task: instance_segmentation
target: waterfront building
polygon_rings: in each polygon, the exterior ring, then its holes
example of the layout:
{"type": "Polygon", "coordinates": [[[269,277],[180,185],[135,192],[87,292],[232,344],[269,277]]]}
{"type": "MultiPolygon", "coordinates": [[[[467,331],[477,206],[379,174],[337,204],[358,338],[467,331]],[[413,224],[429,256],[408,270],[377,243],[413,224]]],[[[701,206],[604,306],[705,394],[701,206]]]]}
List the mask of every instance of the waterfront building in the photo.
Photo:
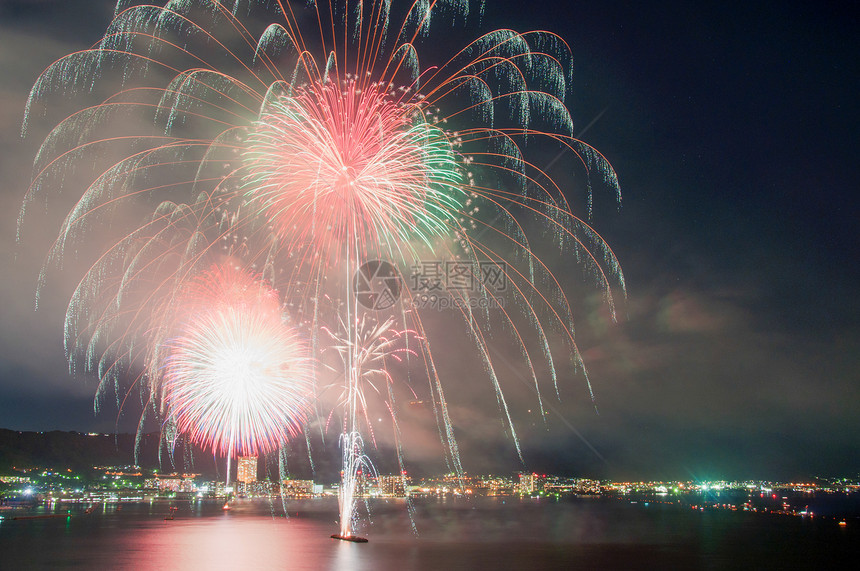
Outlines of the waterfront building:
{"type": "Polygon", "coordinates": [[[377,479],[377,484],[380,495],[392,497],[406,497],[406,488],[407,478],[403,475],[380,475],[377,479]]]}
{"type": "Polygon", "coordinates": [[[284,480],[282,484],[282,492],[286,497],[297,498],[304,498],[313,497],[315,494],[315,488],[313,480],[284,480]]]}
{"type": "Polygon", "coordinates": [[[241,456],[238,458],[237,471],[237,482],[244,484],[249,484],[257,481],[257,472],[258,456],[241,456]]]}

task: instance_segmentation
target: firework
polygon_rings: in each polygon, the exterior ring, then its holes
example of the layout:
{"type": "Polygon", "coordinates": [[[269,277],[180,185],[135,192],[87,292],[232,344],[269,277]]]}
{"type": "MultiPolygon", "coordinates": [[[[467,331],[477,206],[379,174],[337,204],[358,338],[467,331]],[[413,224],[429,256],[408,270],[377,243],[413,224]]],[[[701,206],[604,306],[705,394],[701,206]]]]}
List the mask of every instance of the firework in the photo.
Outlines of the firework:
{"type": "MultiPolygon", "coordinates": [[[[573,122],[564,102],[572,79],[570,48],[551,32],[492,31],[443,56],[444,46],[426,46],[432,22],[445,15],[464,22],[473,17],[468,0],[310,2],[304,10],[285,2],[175,0],[162,7],[121,2],[105,37],[92,49],[72,54],[50,65],[32,87],[24,128],[38,119],[34,111],[55,97],[105,91],[111,95],[62,119],[47,136],[36,159],[34,181],[24,201],[19,226],[29,205],[75,166],[92,165],[89,180],[62,225],[47,263],[59,262],[84,243],[97,222],[139,209],[150,214],[129,233],[120,233],[97,254],[72,297],[66,317],[67,347],[72,365],[99,371],[102,395],[112,388],[120,401],[123,371],[137,367],[145,401],[158,394],[160,353],[153,340],[166,339],[170,319],[148,307],[174,308],[189,280],[213,263],[228,259],[263,276],[280,291],[286,308],[309,334],[312,353],[329,341],[343,354],[343,427],[344,475],[363,457],[359,404],[366,400],[360,337],[363,312],[352,277],[370,260],[387,259],[404,273],[423,259],[466,267],[457,277],[475,285],[471,290],[444,282],[437,284],[475,345],[518,453],[520,444],[488,337],[489,330],[507,331],[534,386],[541,415],[546,388],[558,393],[557,353],[570,356],[590,387],[576,343],[567,290],[552,273],[550,244],[574,257],[604,295],[610,318],[615,320],[615,295],[624,295],[624,280],[614,253],[590,225],[593,186],[621,200],[615,173],[600,153],[573,136],[573,122]],[[585,176],[585,219],[573,215],[569,194],[527,155],[527,146],[565,153],[585,176]],[[325,338],[326,324],[347,323],[342,343],[325,338]],[[506,292],[486,286],[484,266],[499,272],[506,292]],[[336,320],[324,306],[334,299],[336,320]]],[[[462,475],[453,424],[420,309],[420,287],[404,291],[393,310],[399,331],[415,331],[415,342],[450,467],[462,475]]]]}
{"type": "Polygon", "coordinates": [[[243,158],[248,171],[243,187],[247,197],[258,206],[292,251],[302,244],[312,243],[326,259],[342,260],[345,249],[353,243],[358,249],[358,259],[398,252],[418,239],[427,244],[439,236],[449,236],[464,193],[460,185],[462,174],[447,134],[423,120],[422,106],[400,102],[384,93],[384,86],[361,87],[358,81],[350,78],[341,84],[331,81],[293,89],[293,95],[281,95],[265,105],[249,137],[243,158]]]}
{"type": "Polygon", "coordinates": [[[165,341],[159,386],[164,410],[163,416],[194,441],[232,457],[234,452],[246,455],[256,455],[277,449],[287,440],[300,434],[310,409],[312,394],[312,368],[308,348],[295,329],[283,323],[278,300],[274,291],[245,273],[228,267],[211,269],[190,282],[179,294],[170,327],[177,333],[165,341]]]}

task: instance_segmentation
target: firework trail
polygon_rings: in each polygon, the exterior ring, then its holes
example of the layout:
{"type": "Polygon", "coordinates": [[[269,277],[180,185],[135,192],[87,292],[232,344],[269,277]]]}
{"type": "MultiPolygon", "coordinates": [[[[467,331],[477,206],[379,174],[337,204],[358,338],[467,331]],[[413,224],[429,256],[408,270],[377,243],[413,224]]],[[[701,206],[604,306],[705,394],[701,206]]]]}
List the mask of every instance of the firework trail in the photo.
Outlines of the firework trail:
{"type": "Polygon", "coordinates": [[[365,314],[350,325],[343,322],[337,332],[323,327],[331,342],[330,348],[338,353],[347,379],[346,385],[335,385],[342,389],[341,404],[345,411],[341,436],[342,464],[343,471],[339,491],[340,523],[340,536],[349,537],[358,521],[356,497],[359,481],[364,476],[375,475],[376,471],[370,459],[364,452],[364,440],[361,433],[369,434],[371,439],[375,439],[373,427],[368,411],[368,397],[374,393],[381,397],[390,416],[402,478],[405,473],[399,429],[396,413],[395,380],[390,369],[391,361],[402,362],[415,354],[406,341],[407,337],[416,335],[414,331],[402,331],[394,329],[395,319],[389,318],[380,322],[365,314]]]}
{"type": "MultiPolygon", "coordinates": [[[[505,331],[534,385],[541,414],[547,388],[558,394],[558,353],[568,356],[585,377],[565,288],[550,270],[554,253],[545,244],[576,260],[604,296],[610,319],[615,319],[615,297],[626,293],[616,255],[590,225],[593,187],[607,190],[614,200],[621,200],[616,174],[598,151],[573,137],[573,122],[564,102],[572,82],[570,50],[562,38],[550,32],[493,31],[450,51],[441,45],[428,46],[436,20],[466,22],[478,16],[467,0],[309,2],[303,10],[285,2],[174,0],[161,7],[120,1],[106,35],[91,49],[71,54],[49,66],[34,84],[27,106],[24,131],[44,121],[53,124],[36,158],[34,179],[22,206],[18,232],[32,203],[49,192],[57,193],[70,172],[87,181],[62,224],[40,280],[84,245],[100,222],[147,211],[145,221],[103,243],[73,295],[66,316],[66,342],[71,366],[99,372],[102,398],[113,390],[119,403],[127,392],[123,371],[140,370],[137,384],[146,402],[160,384],[151,365],[153,317],[147,308],[179,297],[185,285],[212,264],[227,260],[259,274],[281,293],[286,310],[309,332],[312,354],[323,349],[325,325],[346,322],[343,384],[347,397],[342,445],[347,459],[357,457],[351,413],[364,397],[357,332],[363,313],[352,278],[367,260],[389,260],[404,276],[413,264],[431,260],[464,265],[471,289],[437,283],[475,345],[517,452],[521,455],[514,419],[503,390],[503,377],[490,355],[489,330],[505,331]],[[527,149],[564,150],[585,177],[585,218],[574,216],[567,195],[550,174],[531,161],[527,149]],[[76,101],[91,95],[99,101],[58,119],[36,113],[57,100],[76,101]],[[497,268],[504,292],[485,283],[484,267],[497,268]],[[336,321],[323,308],[325,296],[339,301],[336,321]]],[[[423,369],[449,467],[462,476],[453,424],[424,321],[422,283],[412,283],[393,308],[398,330],[417,332],[413,346],[423,369]]]]}

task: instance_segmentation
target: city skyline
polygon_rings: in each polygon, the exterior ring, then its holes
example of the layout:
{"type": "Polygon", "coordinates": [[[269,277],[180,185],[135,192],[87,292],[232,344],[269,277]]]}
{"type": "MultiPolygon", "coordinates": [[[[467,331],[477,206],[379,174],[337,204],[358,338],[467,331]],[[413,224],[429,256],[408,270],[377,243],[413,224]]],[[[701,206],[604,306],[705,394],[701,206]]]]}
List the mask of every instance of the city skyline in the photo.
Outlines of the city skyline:
{"type": "MultiPolygon", "coordinates": [[[[12,431],[0,428],[0,448],[7,457],[0,457],[0,476],[7,472],[48,470],[62,472],[68,469],[80,472],[87,461],[99,460],[92,469],[102,466],[125,470],[133,468],[160,474],[188,473],[200,478],[221,481],[225,478],[226,458],[222,456],[200,457],[206,451],[194,445],[189,450],[181,440],[178,446],[184,452],[175,455],[167,464],[159,460],[157,452],[159,433],[146,434],[136,453],[131,449],[136,438],[135,434],[12,431]],[[44,450],[69,449],[63,455],[45,455],[44,450]],[[85,458],[77,452],[83,447],[95,452],[85,458]],[[16,458],[14,465],[10,464],[9,458],[16,458]]],[[[463,474],[466,479],[489,477],[510,479],[522,474],[544,477],[548,476],[569,479],[585,479],[606,482],[696,482],[715,481],[748,482],[806,482],[818,480],[849,480],[860,482],[860,471],[832,472],[809,471],[788,476],[774,472],[712,474],[706,477],[696,477],[688,473],[655,469],[624,479],[601,471],[554,471],[550,465],[526,466],[513,464],[508,468],[487,465],[484,469],[468,470],[463,474]]],[[[339,477],[338,451],[319,446],[319,454],[314,454],[312,471],[303,451],[294,451],[288,455],[285,477],[299,481],[318,481],[337,484],[339,477]]],[[[255,482],[276,481],[281,478],[279,452],[258,456],[236,457],[230,468],[232,481],[239,483],[253,476],[255,482]]],[[[442,463],[410,463],[400,475],[412,481],[456,478],[442,463]]],[[[379,462],[371,477],[399,477],[396,464],[379,462]]],[[[378,451],[383,458],[386,451],[378,451]]]]}

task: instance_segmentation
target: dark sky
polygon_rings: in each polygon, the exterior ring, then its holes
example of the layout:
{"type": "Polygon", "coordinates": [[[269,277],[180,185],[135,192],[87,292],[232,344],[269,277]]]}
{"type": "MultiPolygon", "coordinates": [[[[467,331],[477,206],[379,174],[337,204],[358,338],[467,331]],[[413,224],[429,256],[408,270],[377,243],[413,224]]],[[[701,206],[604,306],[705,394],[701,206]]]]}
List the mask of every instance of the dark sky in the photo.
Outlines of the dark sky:
{"type": "MultiPolygon", "coordinates": [[[[557,32],[571,44],[574,57],[574,93],[568,102],[579,129],[600,117],[582,137],[604,153],[618,172],[624,197],[620,211],[605,197],[597,197],[595,223],[620,258],[630,293],[620,324],[608,325],[590,297],[578,303],[578,338],[597,397],[598,416],[580,387],[554,406],[549,431],[522,429],[529,467],[605,477],[678,478],[746,477],[783,478],[821,474],[856,474],[860,469],[860,318],[857,215],[858,167],[858,12],[834,3],[661,2],[657,8],[634,2],[547,2],[528,9],[489,0],[483,27],[542,28],[557,32]]],[[[63,293],[58,289],[33,312],[33,293],[39,265],[54,229],[15,245],[15,220],[38,142],[18,136],[26,93],[41,70],[56,58],[96,42],[107,24],[111,9],[97,2],[0,0],[0,208],[2,215],[0,347],[0,426],[24,430],[113,430],[115,409],[92,415],[94,379],[69,376],[62,349],[63,293]]],[[[467,470],[510,467],[511,453],[493,409],[495,399],[487,392],[488,407],[466,400],[458,425],[468,457],[467,470]]]]}

